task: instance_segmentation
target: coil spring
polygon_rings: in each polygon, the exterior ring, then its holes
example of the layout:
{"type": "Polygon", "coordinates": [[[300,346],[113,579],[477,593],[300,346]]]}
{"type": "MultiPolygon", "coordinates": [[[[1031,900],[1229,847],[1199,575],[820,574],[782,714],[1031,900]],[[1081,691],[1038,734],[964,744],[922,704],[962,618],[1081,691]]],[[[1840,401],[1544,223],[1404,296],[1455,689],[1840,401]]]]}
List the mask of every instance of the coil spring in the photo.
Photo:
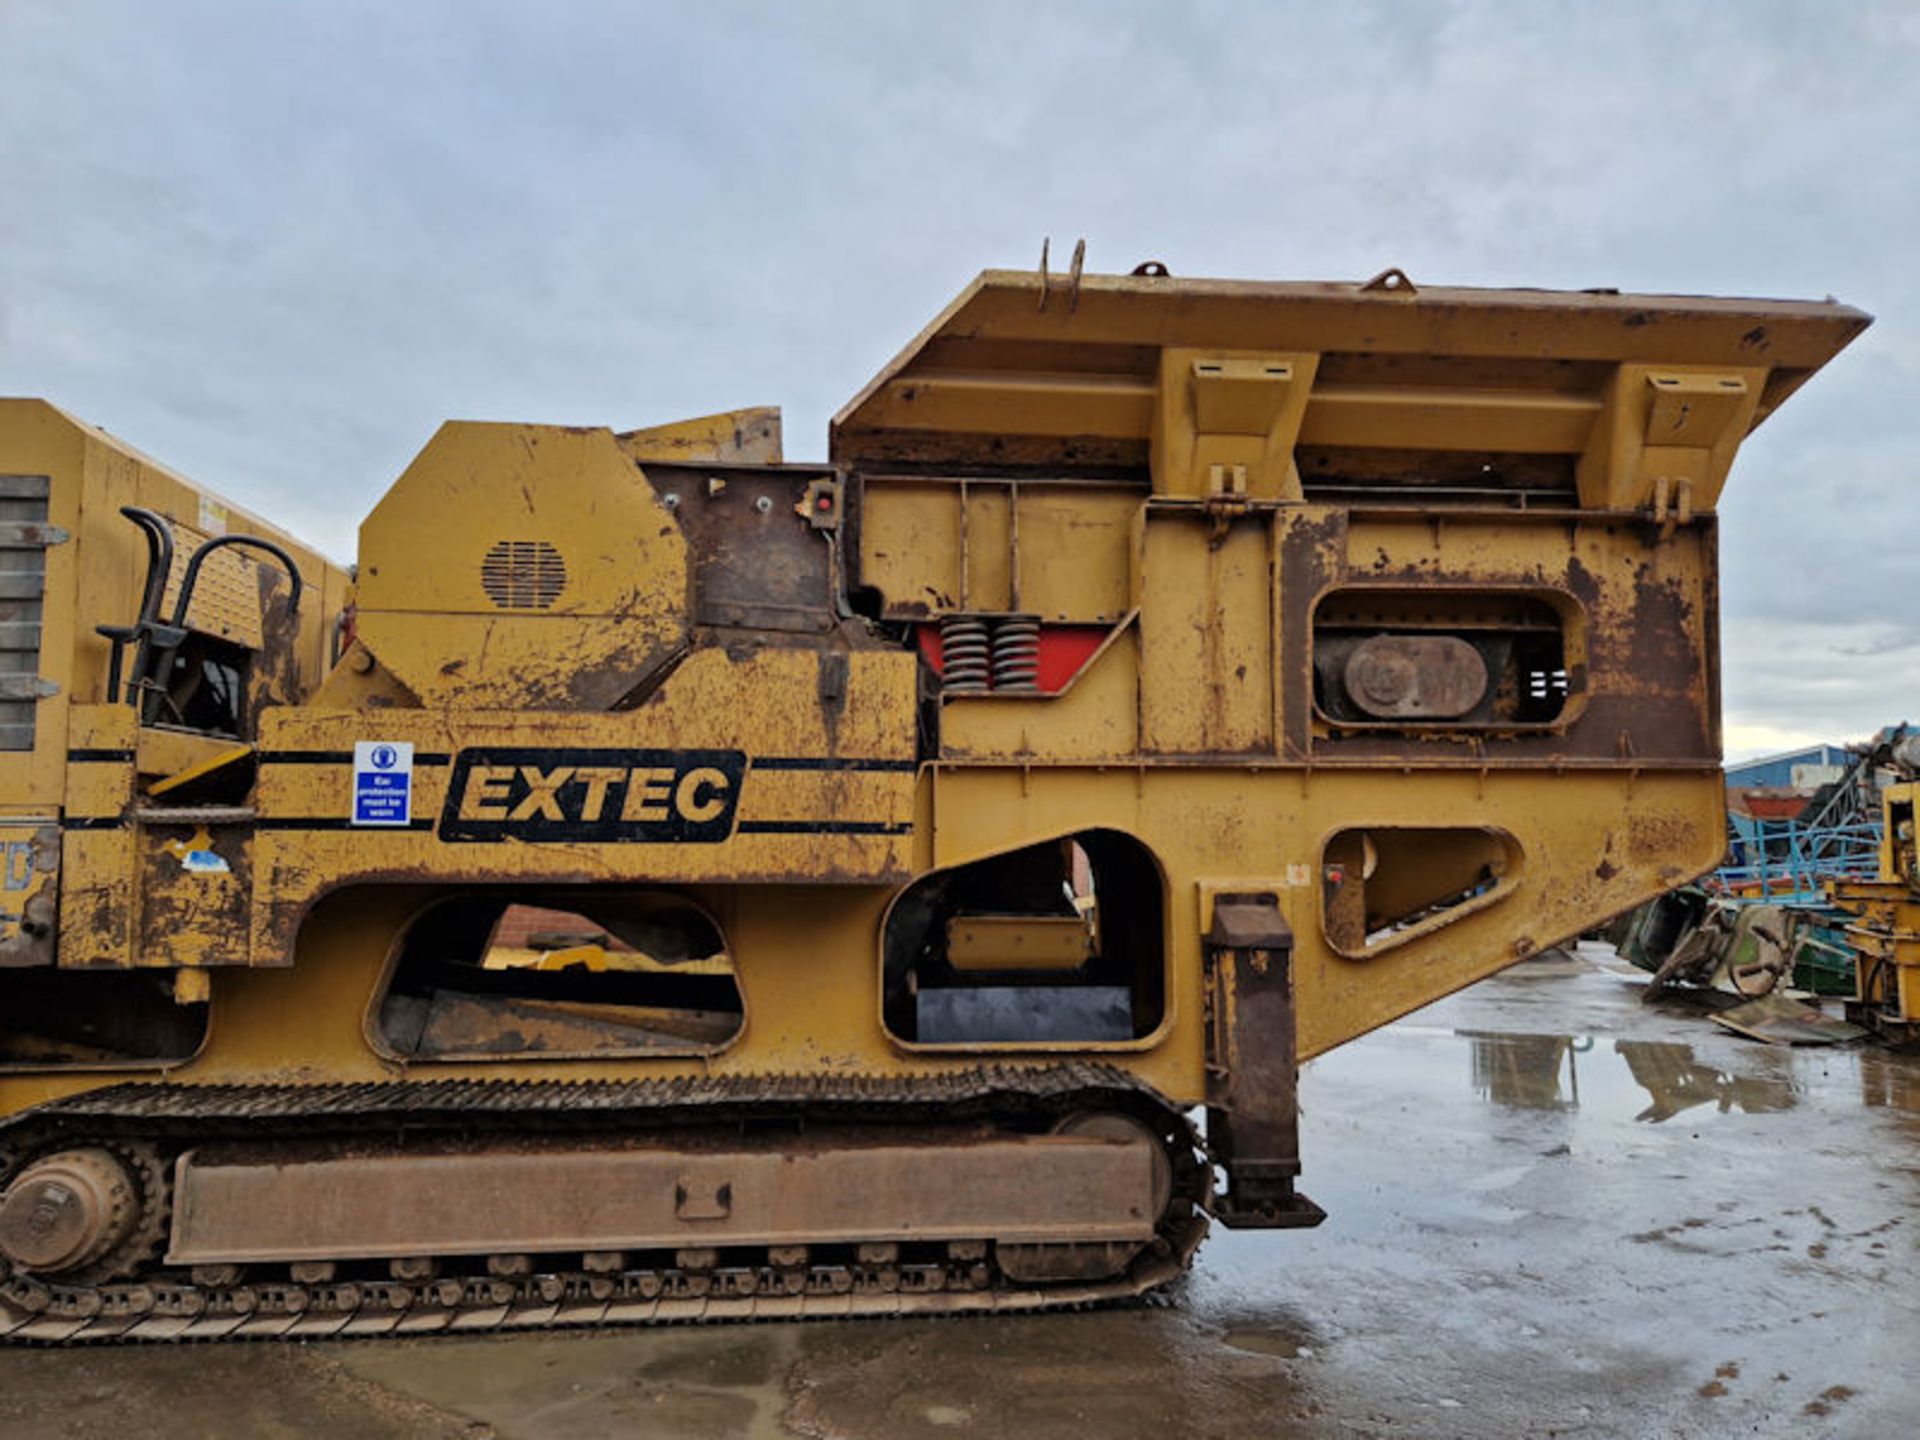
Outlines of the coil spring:
{"type": "Polygon", "coordinates": [[[954,615],[942,618],[940,623],[944,670],[943,685],[949,692],[983,692],[989,688],[990,646],[988,621],[978,616],[954,615]]]}
{"type": "Polygon", "coordinates": [[[1039,619],[1032,616],[1012,616],[1001,619],[994,628],[992,647],[992,666],[993,686],[996,690],[1032,691],[1038,688],[1039,619]]]}

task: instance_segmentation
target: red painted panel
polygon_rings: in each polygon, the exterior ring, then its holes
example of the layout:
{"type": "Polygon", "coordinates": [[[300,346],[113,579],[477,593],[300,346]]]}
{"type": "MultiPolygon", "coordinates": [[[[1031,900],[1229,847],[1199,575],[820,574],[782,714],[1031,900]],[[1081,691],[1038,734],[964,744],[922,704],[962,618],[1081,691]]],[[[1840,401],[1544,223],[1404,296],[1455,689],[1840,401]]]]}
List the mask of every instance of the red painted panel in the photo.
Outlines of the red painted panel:
{"type": "MultiPolygon", "coordinates": [[[[1058,693],[1080,672],[1112,631],[1106,625],[1041,625],[1038,658],[1038,684],[1042,693],[1058,693]]],[[[938,623],[928,623],[915,626],[916,643],[921,654],[936,675],[944,675],[944,655],[938,623]]]]}
{"type": "Polygon", "coordinates": [[[937,676],[944,676],[944,662],[942,641],[938,624],[929,623],[916,626],[916,637],[921,655],[937,676]]]}
{"type": "Polygon", "coordinates": [[[1042,626],[1039,645],[1039,687],[1045,693],[1056,693],[1064,688],[1085,665],[1110,633],[1110,627],[1093,625],[1042,626]]]}

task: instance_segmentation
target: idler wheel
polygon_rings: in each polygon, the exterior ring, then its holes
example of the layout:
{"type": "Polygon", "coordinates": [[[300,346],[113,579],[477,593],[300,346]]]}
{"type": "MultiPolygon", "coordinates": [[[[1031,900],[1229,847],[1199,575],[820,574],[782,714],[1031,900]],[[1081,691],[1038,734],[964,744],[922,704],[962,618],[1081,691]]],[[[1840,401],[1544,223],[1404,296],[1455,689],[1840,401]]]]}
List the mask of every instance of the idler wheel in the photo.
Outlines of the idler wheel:
{"type": "Polygon", "coordinates": [[[126,1240],[136,1224],[140,1204],[138,1191],[124,1163],[109,1150],[92,1147],[57,1152],[30,1163],[0,1195],[0,1251],[21,1271],[56,1274],[88,1266],[126,1240]]]}

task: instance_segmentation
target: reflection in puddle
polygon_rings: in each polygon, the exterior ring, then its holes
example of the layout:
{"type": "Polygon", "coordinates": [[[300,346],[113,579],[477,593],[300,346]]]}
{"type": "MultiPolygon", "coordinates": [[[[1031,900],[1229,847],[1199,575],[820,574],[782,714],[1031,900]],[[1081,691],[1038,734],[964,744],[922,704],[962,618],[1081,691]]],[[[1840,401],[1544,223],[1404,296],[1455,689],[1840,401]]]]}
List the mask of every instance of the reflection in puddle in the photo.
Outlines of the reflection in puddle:
{"type": "Polygon", "coordinates": [[[1476,1092],[1495,1105],[1538,1110],[1569,1110],[1581,1107],[1582,1066],[1586,1067],[1590,1095],[1596,1076],[1610,1082],[1618,1079],[1621,1066],[1649,1100],[1633,1116],[1633,1120],[1656,1124],[1708,1103],[1718,1112],[1768,1113],[1791,1109],[1796,1103],[1795,1091],[1785,1079],[1767,1076],[1742,1076],[1696,1060],[1692,1046],[1665,1042],[1615,1040],[1610,1051],[1597,1049],[1593,1037],[1503,1033],[1462,1030],[1454,1032],[1471,1043],[1472,1082],[1476,1092]]]}
{"type": "Polygon", "coordinates": [[[1535,1109],[1569,1109],[1579,1105],[1579,1079],[1576,1056],[1593,1050],[1592,1037],[1499,1033],[1462,1030],[1455,1032],[1471,1042],[1472,1082],[1476,1093],[1498,1105],[1535,1109]]]}
{"type": "Polygon", "coordinates": [[[1860,1069],[1862,1100],[1869,1108],[1890,1108],[1920,1114],[1920,1055],[1871,1048],[1856,1052],[1860,1069]]]}
{"type": "Polygon", "coordinates": [[[1620,1040],[1613,1046],[1653,1102],[1634,1118],[1656,1123],[1710,1101],[1721,1114],[1737,1109],[1747,1113],[1767,1113],[1791,1109],[1797,1101],[1788,1082],[1777,1078],[1739,1076],[1693,1060],[1692,1047],[1668,1043],[1620,1040]]]}

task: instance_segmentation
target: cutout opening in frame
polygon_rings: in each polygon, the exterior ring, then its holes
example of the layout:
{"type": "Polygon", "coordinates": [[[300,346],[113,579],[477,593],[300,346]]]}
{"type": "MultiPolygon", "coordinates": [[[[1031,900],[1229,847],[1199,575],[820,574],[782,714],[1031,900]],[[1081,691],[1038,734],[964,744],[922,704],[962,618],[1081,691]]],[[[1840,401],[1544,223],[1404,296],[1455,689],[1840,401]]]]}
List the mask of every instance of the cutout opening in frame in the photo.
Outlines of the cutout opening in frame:
{"type": "Polygon", "coordinates": [[[1166,1017],[1165,884],[1158,865],[1144,844],[1116,830],[1088,830],[929,874],[900,894],[888,913],[883,936],[882,1022],[890,1037],[907,1045],[926,1046],[1133,1044],[1153,1035],[1166,1017]]]}
{"type": "Polygon", "coordinates": [[[1566,728],[1586,701],[1587,649],[1584,612],[1574,597],[1552,589],[1446,586],[1427,588],[1357,585],[1331,590],[1317,601],[1313,617],[1313,688],[1316,716],[1323,730],[1338,733],[1419,729],[1500,732],[1566,728]]]}
{"type": "Polygon", "coordinates": [[[1518,886],[1523,856],[1515,837],[1499,829],[1464,826],[1379,826],[1343,829],[1330,837],[1324,849],[1321,874],[1323,923],[1328,944],[1337,954],[1364,959],[1425,935],[1496,903],[1518,886]]]}
{"type": "Polygon", "coordinates": [[[472,892],[439,901],[418,915],[401,936],[391,973],[369,1028],[380,1050],[401,1060],[484,1059],[530,1054],[556,1058],[641,1054],[698,1054],[719,1050],[736,1037],[744,1023],[744,1000],[724,936],[710,914],[687,898],[665,891],[596,890],[563,892],[472,892]]]}

